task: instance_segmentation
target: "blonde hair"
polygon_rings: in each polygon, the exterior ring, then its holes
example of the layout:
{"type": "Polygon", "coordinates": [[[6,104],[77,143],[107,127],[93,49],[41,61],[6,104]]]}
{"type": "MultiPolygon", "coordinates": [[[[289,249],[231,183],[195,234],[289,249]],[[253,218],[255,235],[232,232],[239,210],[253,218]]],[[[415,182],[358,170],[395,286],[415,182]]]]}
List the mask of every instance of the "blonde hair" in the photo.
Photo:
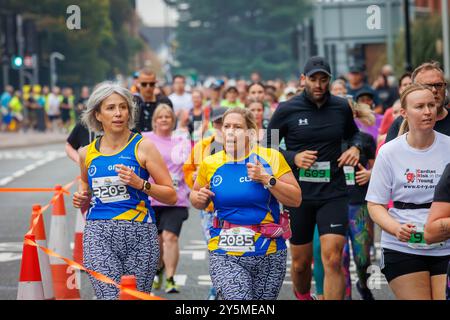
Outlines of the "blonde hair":
{"type": "Polygon", "coordinates": [[[246,125],[248,129],[258,131],[257,126],[255,118],[252,112],[247,109],[239,107],[235,107],[227,110],[224,114],[222,118],[223,122],[225,122],[225,119],[228,115],[233,114],[238,114],[242,116],[245,119],[246,125]]]}
{"type": "MultiPolygon", "coordinates": [[[[432,93],[431,89],[427,86],[415,83],[412,83],[404,89],[404,90],[401,94],[400,98],[401,108],[405,110],[406,110],[407,106],[407,96],[412,93],[418,91],[428,90],[432,93]]],[[[409,131],[409,125],[407,119],[404,119],[400,127],[398,135],[399,136],[409,131]]]]}
{"type": "Polygon", "coordinates": [[[161,103],[163,104],[159,104],[155,110],[152,117],[152,127],[154,132],[156,125],[156,121],[160,114],[165,111],[169,112],[172,119],[172,130],[174,130],[176,125],[176,118],[175,113],[174,113],[172,108],[167,104],[161,103]]]}

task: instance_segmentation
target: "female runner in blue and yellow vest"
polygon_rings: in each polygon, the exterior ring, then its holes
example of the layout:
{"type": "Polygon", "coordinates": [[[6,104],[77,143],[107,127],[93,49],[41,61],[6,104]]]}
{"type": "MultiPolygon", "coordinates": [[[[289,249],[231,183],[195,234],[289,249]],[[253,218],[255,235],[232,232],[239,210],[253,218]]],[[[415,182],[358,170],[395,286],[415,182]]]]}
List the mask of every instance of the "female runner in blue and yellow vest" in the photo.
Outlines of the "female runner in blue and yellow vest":
{"type": "Polygon", "coordinates": [[[253,114],[245,109],[237,107],[227,111],[223,117],[224,150],[204,159],[200,166],[197,178],[190,196],[193,206],[199,209],[204,209],[213,201],[215,212],[215,222],[210,230],[211,238],[208,243],[211,280],[219,296],[227,300],[273,300],[277,298],[285,276],[287,252],[284,238],[279,232],[268,235],[263,229],[267,230],[267,226],[280,224],[280,204],[293,207],[299,206],[301,202],[301,190],[283,156],[277,150],[261,147],[256,142],[256,125],[253,114]]]}
{"type": "MultiPolygon", "coordinates": [[[[130,131],[134,123],[135,108],[131,93],[126,89],[110,82],[104,82],[97,86],[89,99],[86,110],[82,116],[82,120],[90,130],[104,134],[80,150],[81,181],[79,191],[74,193],[73,204],[78,209],[90,201],[90,206],[86,216],[86,224],[83,237],[84,267],[100,273],[119,283],[123,275],[136,275],[138,291],[150,293],[160,254],[159,250],[157,230],[155,223],[155,215],[150,205],[149,196],[169,204],[175,204],[177,199],[168,170],[161,156],[153,143],[130,131]],[[155,183],[151,184],[147,181],[150,173],[155,183]]],[[[117,299],[119,291],[115,286],[99,281],[90,276],[97,299],[117,299]]]]}

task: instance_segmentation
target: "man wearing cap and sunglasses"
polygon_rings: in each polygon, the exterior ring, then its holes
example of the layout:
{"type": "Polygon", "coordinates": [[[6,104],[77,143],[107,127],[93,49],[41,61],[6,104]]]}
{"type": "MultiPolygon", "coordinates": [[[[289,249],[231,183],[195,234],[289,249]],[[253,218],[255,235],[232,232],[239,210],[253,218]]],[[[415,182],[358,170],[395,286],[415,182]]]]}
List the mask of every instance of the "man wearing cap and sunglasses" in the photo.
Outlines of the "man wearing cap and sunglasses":
{"type": "Polygon", "coordinates": [[[311,300],[310,290],[311,284],[311,267],[313,252],[312,242],[316,223],[319,231],[325,275],[324,299],[343,299],[345,291],[345,280],[342,268],[342,254],[348,227],[348,198],[343,165],[355,166],[358,162],[362,143],[360,133],[353,119],[352,111],[346,99],[331,95],[329,91],[331,72],[329,64],[321,57],[311,57],[306,64],[301,80],[305,82],[305,89],[303,93],[285,102],[281,103],[273,115],[267,130],[267,138],[268,144],[276,145],[280,141],[271,141],[273,132],[270,130],[279,130],[279,139],[285,139],[286,150],[281,150],[299,182],[303,195],[303,202],[299,208],[289,208],[292,232],[291,244],[290,248],[292,257],[291,275],[293,282],[295,296],[300,300],[311,300]],[[341,142],[346,139],[352,147],[341,154],[341,142]]]}
{"type": "Polygon", "coordinates": [[[163,95],[155,95],[154,93],[157,82],[156,75],[150,69],[144,68],[139,73],[137,84],[138,84],[139,94],[135,95],[135,101],[137,105],[138,109],[138,113],[136,125],[136,131],[141,132],[152,131],[152,118],[154,111],[159,104],[166,104],[173,108],[173,105],[170,99],[163,95]]]}

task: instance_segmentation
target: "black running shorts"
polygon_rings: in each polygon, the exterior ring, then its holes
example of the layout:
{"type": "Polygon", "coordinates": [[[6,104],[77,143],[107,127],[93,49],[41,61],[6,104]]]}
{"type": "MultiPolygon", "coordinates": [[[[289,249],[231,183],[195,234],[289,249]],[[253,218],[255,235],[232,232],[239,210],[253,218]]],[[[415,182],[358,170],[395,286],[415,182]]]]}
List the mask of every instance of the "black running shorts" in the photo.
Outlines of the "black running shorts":
{"type": "Polygon", "coordinates": [[[183,222],[188,218],[188,207],[173,207],[155,206],[151,208],[153,208],[155,212],[156,219],[156,223],[158,230],[159,235],[164,231],[169,231],[179,236],[180,234],[183,222]]]}
{"type": "Polygon", "coordinates": [[[447,268],[449,263],[450,255],[442,256],[432,256],[418,255],[405,253],[390,249],[382,248],[380,265],[382,273],[384,274],[388,282],[400,276],[413,273],[426,271],[430,273],[430,276],[441,275],[445,275],[447,272],[447,268]]]}
{"type": "Polygon", "coordinates": [[[299,208],[286,208],[289,212],[291,225],[292,235],[290,243],[294,245],[301,245],[313,242],[314,231],[316,223],[318,227],[319,235],[330,234],[334,234],[346,236],[348,227],[348,197],[344,198],[340,198],[328,200],[312,201],[308,200],[303,202],[299,208]]]}

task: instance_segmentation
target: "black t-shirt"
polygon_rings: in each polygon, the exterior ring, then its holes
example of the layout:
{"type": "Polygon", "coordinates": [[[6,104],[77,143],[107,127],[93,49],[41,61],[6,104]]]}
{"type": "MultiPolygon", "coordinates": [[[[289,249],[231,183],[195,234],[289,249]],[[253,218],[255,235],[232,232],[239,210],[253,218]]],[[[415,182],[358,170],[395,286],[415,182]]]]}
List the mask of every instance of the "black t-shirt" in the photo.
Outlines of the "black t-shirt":
{"type": "Polygon", "coordinates": [[[286,151],[280,149],[293,171],[295,178],[299,179],[299,170],[296,166],[294,160],[297,153],[307,150],[319,151],[316,162],[330,162],[330,182],[311,182],[301,181],[303,200],[327,200],[347,196],[347,189],[343,169],[337,167],[337,160],[341,154],[341,145],[343,140],[348,140],[352,146],[357,145],[361,147],[361,135],[354,121],[352,111],[346,99],[328,94],[324,103],[320,108],[308,98],[304,91],[302,94],[280,104],[274,113],[268,126],[266,139],[268,147],[278,147],[280,139],[285,139],[286,151]],[[272,136],[278,128],[278,141],[272,141],[272,136]]]}
{"type": "MultiPolygon", "coordinates": [[[[361,132],[362,144],[362,149],[360,154],[360,158],[359,162],[362,166],[367,167],[368,161],[375,159],[376,149],[376,143],[373,137],[369,134],[361,132]]],[[[348,186],[349,200],[349,204],[364,204],[366,195],[368,188],[369,183],[366,184],[360,187],[358,184],[348,186]]],[[[346,150],[350,147],[349,143],[345,141],[342,146],[342,151],[346,150]]],[[[358,166],[355,166],[355,174],[359,170],[358,166]]]]}
{"type": "Polygon", "coordinates": [[[75,126],[67,139],[67,142],[76,150],[89,144],[95,139],[95,133],[91,131],[90,131],[82,124],[77,122],[76,126],[75,126]]]}
{"type": "Polygon", "coordinates": [[[146,102],[138,95],[135,96],[135,101],[137,105],[138,109],[138,114],[135,131],[140,132],[152,131],[152,117],[155,110],[159,104],[168,104],[173,110],[173,106],[171,100],[165,96],[161,95],[156,95],[156,102],[146,102]]]}
{"type": "Polygon", "coordinates": [[[449,202],[450,204],[450,162],[446,167],[443,174],[435,188],[434,198],[433,201],[438,202],[449,202]]]}
{"type": "MultiPolygon", "coordinates": [[[[438,121],[436,121],[436,123],[434,127],[434,130],[440,133],[450,136],[450,112],[448,108],[446,108],[449,113],[445,118],[438,121]]],[[[388,131],[386,138],[386,143],[396,138],[400,129],[400,127],[403,121],[403,117],[399,116],[398,118],[394,120],[388,131]]]]}

